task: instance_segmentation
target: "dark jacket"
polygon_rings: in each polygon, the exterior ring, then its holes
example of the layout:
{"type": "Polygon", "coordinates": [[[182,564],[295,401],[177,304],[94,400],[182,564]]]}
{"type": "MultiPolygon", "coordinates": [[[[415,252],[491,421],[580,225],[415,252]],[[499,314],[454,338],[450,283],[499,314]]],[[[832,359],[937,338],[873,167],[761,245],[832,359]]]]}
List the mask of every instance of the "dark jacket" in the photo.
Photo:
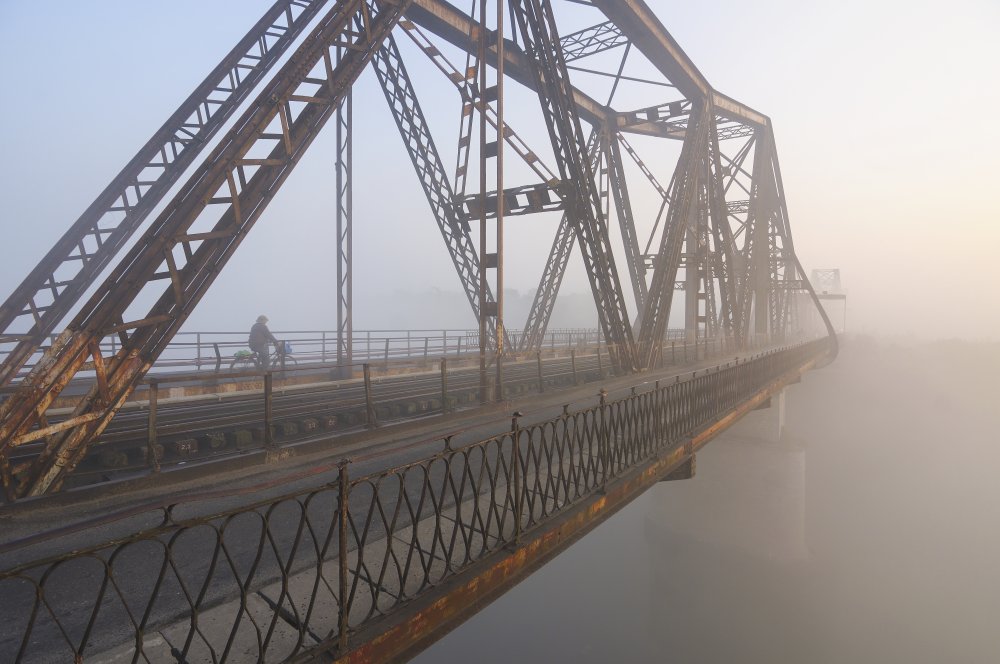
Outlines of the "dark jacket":
{"type": "Polygon", "coordinates": [[[277,340],[269,330],[266,324],[262,323],[256,323],[251,327],[248,343],[251,349],[255,349],[267,346],[268,342],[277,343],[277,340]]]}

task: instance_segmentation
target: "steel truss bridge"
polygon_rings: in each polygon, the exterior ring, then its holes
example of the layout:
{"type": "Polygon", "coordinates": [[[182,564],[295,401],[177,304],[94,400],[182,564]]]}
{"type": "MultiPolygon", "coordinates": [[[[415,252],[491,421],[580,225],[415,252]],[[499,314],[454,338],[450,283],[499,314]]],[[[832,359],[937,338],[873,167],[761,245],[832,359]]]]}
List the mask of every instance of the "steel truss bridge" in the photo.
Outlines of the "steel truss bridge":
{"type": "Polygon", "coordinates": [[[511,424],[511,429],[457,445],[450,435],[418,460],[358,470],[346,461],[324,469],[331,474],[322,484],[226,509],[144,505],[48,535],[0,545],[4,635],[0,651],[17,661],[56,659],[128,647],[132,661],[307,660],[321,655],[361,661],[404,657],[577,538],[648,486],[671,473],[690,472],[696,450],[730,423],[838,352],[832,328],[795,253],[770,118],[714,90],[642,0],[481,0],[463,8],[443,0],[278,0],[131,160],[0,307],[0,389],[0,474],[7,502],[56,494],[99,442],[324,127],[335,133],[338,330],[330,336],[334,366],[354,365],[352,279],[354,192],[352,90],[363,71],[373,69],[479,327],[477,400],[486,407],[505,398],[506,369],[539,355],[570,256],[578,247],[594,298],[610,396],[511,424]],[[560,219],[525,328],[512,335],[504,319],[504,222],[510,217],[557,213],[560,219]],[[458,140],[449,156],[432,133],[404,52],[430,63],[455,89],[458,140]],[[682,307],[684,346],[714,345],[728,355],[684,375],[663,372],[674,303],[682,307]],[[138,514],[158,513],[154,524],[64,553],[51,548],[59,537],[127,523],[138,514]],[[503,105],[515,84],[538,98],[537,131],[515,132],[503,105]],[[653,140],[679,153],[669,181],[642,159],[640,142],[653,140]],[[639,236],[639,187],[652,188],[658,205],[649,238],[639,236]],[[629,84],[654,95],[643,105],[619,109],[615,98],[629,84]],[[52,412],[70,385],[86,385],[68,413],[52,412]],[[566,10],[594,19],[589,28],[563,29],[566,10]],[[145,638],[157,630],[172,645],[166,656],[145,638]],[[607,81],[606,99],[583,83],[596,78],[607,81]],[[548,144],[529,146],[523,136],[545,135],[548,144]],[[97,586],[84,590],[80,578],[97,578],[97,586]]]}

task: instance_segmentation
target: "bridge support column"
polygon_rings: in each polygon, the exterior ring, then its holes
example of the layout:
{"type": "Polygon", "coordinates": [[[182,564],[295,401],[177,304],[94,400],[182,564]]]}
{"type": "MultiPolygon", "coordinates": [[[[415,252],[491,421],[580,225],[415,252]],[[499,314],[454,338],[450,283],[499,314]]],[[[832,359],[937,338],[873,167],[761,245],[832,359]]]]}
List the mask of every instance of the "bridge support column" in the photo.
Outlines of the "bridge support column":
{"type": "Polygon", "coordinates": [[[665,475],[660,482],[666,482],[690,479],[694,477],[696,473],[696,455],[693,455],[685,461],[665,475]]]}
{"type": "Polygon", "coordinates": [[[750,435],[767,441],[776,443],[780,441],[785,426],[785,390],[783,389],[772,396],[755,410],[764,411],[755,417],[748,418],[744,425],[750,435]]]}

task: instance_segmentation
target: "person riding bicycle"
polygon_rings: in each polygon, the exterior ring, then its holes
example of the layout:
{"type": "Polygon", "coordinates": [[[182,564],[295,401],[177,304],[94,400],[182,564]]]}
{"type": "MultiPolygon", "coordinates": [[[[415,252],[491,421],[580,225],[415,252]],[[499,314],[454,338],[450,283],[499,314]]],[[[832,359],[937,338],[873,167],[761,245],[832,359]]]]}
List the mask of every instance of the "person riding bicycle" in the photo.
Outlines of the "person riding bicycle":
{"type": "Polygon", "coordinates": [[[270,362],[269,351],[269,347],[271,343],[275,344],[276,349],[279,342],[270,331],[267,326],[268,320],[267,316],[262,315],[257,318],[256,322],[251,328],[248,343],[252,351],[256,353],[258,367],[262,369],[268,369],[270,362]]]}

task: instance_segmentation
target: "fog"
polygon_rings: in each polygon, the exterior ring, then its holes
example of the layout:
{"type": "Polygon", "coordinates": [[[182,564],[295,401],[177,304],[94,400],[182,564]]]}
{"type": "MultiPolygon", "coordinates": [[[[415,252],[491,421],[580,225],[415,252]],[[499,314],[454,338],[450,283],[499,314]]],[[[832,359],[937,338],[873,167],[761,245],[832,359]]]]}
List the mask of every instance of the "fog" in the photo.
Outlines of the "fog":
{"type": "Polygon", "coordinates": [[[881,663],[996,662],[1000,653],[1000,567],[1000,487],[995,480],[998,466],[1000,344],[970,343],[906,344],[851,337],[834,365],[812,373],[786,391],[786,426],[779,440],[768,434],[775,413],[756,411],[698,454],[696,478],[656,486],[418,658],[418,663],[478,662],[861,662],[881,663]]]}
{"type": "MultiPolygon", "coordinates": [[[[788,1],[683,3],[646,0],[715,88],[768,115],[773,122],[796,252],[806,268],[840,268],[847,297],[847,336],[839,360],[787,390],[786,427],[777,442],[762,434],[768,413],[756,413],[699,454],[695,480],[659,485],[419,658],[419,662],[675,661],[680,662],[1000,662],[1000,527],[1000,447],[1000,295],[994,254],[1000,244],[995,180],[1000,124],[990,118],[1000,103],[1000,4],[992,0],[807,3],[788,1]]],[[[91,201],[269,5],[272,0],[173,0],[168,3],[0,1],[0,152],[1,297],[6,297],[91,201]]],[[[377,83],[369,70],[355,85],[355,329],[437,329],[476,325],[377,83]]],[[[333,142],[329,126],[314,144],[184,327],[186,331],[243,329],[264,312],[274,330],[333,328],[336,320],[333,142]]],[[[507,324],[514,329],[524,323],[558,220],[554,214],[508,220],[506,248],[507,324]]],[[[453,88],[400,39],[446,165],[452,167],[459,103],[453,88]]],[[[579,255],[572,258],[551,327],[595,327],[597,318],[579,255]]],[[[531,147],[553,164],[535,100],[512,84],[509,118],[531,147]]],[[[679,146],[637,138],[634,143],[661,181],[668,182],[679,146]]],[[[638,187],[632,192],[642,237],[651,228],[654,193],[638,187]]],[[[559,1],[567,25],[588,25],[593,9],[559,1]]],[[[626,89],[621,108],[649,106],[653,96],[626,89]]]]}
{"type": "MultiPolygon", "coordinates": [[[[993,32],[1000,21],[1000,6],[991,0],[959,0],[948,5],[897,0],[819,4],[782,0],[680,4],[656,0],[649,4],[715,88],[769,115],[773,121],[796,249],[806,269],[840,267],[850,299],[850,324],[855,331],[929,338],[997,339],[1000,335],[1000,303],[991,253],[1000,239],[993,193],[994,156],[1000,148],[1000,125],[983,119],[982,111],[1000,105],[1000,57],[993,32]]],[[[0,106],[0,196],[5,248],[0,266],[0,288],[5,296],[269,4],[270,0],[179,0],[164,4],[113,0],[85,3],[62,0],[49,3],[0,3],[0,75],[9,103],[0,106]]],[[[407,304],[415,300],[446,300],[453,324],[475,325],[449,258],[371,71],[360,78],[355,93],[355,328],[439,327],[407,304]]],[[[187,323],[185,330],[240,329],[265,312],[276,329],[331,328],[335,321],[332,137],[323,132],[187,323]]],[[[514,218],[507,223],[506,284],[518,298],[529,298],[537,285],[559,215],[514,218]]],[[[451,168],[460,102],[454,88],[404,39],[399,40],[446,163],[451,168]]],[[[548,142],[532,97],[512,84],[509,120],[534,150],[549,160],[548,142]]],[[[636,139],[636,148],[662,182],[668,182],[678,146],[636,139]]],[[[621,108],[643,107],[674,92],[624,87],[618,98],[621,108]]],[[[652,225],[653,191],[636,185],[632,193],[642,238],[652,225]]],[[[555,4],[566,26],[579,27],[596,21],[593,9],[562,1],[555,4]]],[[[589,287],[579,257],[572,258],[562,293],[589,297],[589,287]]],[[[605,98],[604,80],[576,73],[577,84],[605,98]]],[[[589,310],[553,322],[569,326],[590,316],[589,310]]],[[[523,324],[523,311],[515,307],[507,321],[512,328],[523,324]]],[[[648,66],[635,57],[636,74],[648,73],[648,66]]]]}

